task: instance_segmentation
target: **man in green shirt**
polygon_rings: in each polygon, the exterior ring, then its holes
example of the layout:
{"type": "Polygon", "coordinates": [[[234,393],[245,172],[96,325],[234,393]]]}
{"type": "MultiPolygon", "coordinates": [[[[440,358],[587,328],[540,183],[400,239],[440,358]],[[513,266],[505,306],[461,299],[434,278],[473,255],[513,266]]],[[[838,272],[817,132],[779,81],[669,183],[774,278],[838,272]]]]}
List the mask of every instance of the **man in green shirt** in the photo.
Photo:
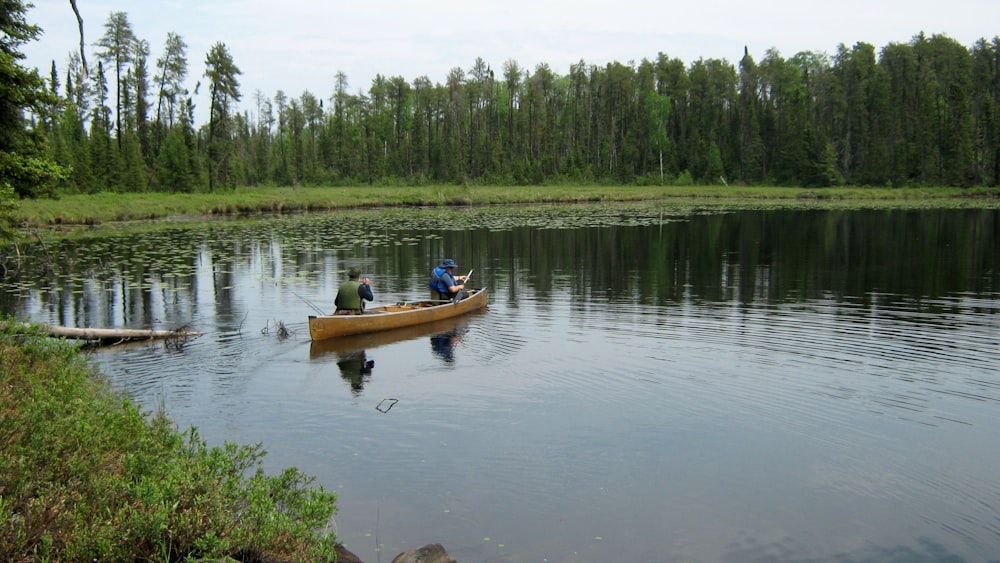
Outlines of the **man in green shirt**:
{"type": "Polygon", "coordinates": [[[341,315],[364,314],[364,301],[372,301],[374,297],[370,285],[370,279],[366,277],[363,282],[359,280],[361,273],[357,268],[352,268],[348,273],[349,279],[339,286],[337,295],[335,299],[335,304],[336,308],[335,315],[341,315]]]}

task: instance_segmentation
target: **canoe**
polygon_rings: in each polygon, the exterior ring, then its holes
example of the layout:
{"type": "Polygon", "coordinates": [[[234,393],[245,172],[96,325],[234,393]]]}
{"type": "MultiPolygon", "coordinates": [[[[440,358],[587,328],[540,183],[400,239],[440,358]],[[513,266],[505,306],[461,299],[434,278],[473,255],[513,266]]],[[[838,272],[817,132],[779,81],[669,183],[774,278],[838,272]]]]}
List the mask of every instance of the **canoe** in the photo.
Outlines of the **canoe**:
{"type": "Polygon", "coordinates": [[[457,302],[424,300],[404,302],[367,309],[363,315],[308,316],[310,337],[314,341],[318,341],[345,336],[384,331],[438,321],[458,316],[481,309],[487,305],[487,289],[469,290],[469,296],[457,302]]]}
{"type": "Polygon", "coordinates": [[[469,312],[457,317],[405,327],[376,332],[344,336],[322,340],[315,340],[310,343],[310,360],[324,360],[334,356],[354,353],[365,350],[370,351],[402,342],[446,334],[465,332],[477,316],[486,314],[486,308],[481,308],[469,312]]]}

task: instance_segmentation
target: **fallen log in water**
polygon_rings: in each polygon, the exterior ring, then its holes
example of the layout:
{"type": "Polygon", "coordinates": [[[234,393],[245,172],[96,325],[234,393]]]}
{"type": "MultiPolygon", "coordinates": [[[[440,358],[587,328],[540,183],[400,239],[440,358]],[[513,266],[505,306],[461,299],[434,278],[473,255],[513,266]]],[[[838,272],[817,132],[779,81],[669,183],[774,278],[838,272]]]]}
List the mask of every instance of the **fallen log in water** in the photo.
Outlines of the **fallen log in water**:
{"type": "Polygon", "coordinates": [[[178,329],[176,330],[117,329],[83,328],[57,326],[47,326],[43,329],[50,335],[73,339],[93,341],[99,341],[103,343],[159,339],[171,339],[188,338],[202,335],[204,333],[178,329]]]}
{"type": "MultiPolygon", "coordinates": [[[[203,332],[190,331],[183,328],[174,330],[120,329],[90,328],[82,328],[48,325],[36,325],[45,333],[51,336],[82,340],[104,344],[131,342],[147,340],[170,340],[190,338],[203,335],[203,332]]],[[[23,323],[25,327],[32,326],[28,323],[23,323]]],[[[0,321],[0,328],[3,328],[4,323],[0,321]]]]}

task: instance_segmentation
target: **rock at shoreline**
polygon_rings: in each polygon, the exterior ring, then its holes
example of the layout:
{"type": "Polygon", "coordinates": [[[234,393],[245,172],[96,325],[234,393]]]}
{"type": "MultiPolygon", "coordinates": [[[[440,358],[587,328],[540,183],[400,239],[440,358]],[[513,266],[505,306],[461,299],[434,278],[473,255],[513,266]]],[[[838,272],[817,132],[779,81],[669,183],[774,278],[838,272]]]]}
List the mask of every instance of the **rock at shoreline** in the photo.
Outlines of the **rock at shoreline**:
{"type": "Polygon", "coordinates": [[[400,554],[393,559],[391,563],[458,563],[455,559],[449,555],[441,544],[429,544],[422,547],[410,550],[400,554]]]}
{"type": "Polygon", "coordinates": [[[335,545],[336,559],[337,563],[365,563],[353,553],[347,550],[342,544],[338,543],[335,545]]]}
{"type": "MultiPolygon", "coordinates": [[[[422,547],[409,550],[398,555],[393,559],[391,563],[458,563],[455,559],[448,554],[444,547],[440,544],[429,544],[422,547]]],[[[337,563],[365,563],[359,558],[340,544],[336,544],[337,563]]]]}

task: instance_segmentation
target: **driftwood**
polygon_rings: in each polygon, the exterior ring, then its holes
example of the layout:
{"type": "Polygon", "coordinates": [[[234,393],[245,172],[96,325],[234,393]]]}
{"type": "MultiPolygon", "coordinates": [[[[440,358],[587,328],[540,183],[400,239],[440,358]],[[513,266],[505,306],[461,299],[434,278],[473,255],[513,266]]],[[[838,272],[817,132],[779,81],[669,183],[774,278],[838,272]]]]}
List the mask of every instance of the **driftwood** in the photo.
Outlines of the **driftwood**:
{"type": "Polygon", "coordinates": [[[202,335],[203,333],[183,329],[171,330],[123,329],[89,328],[81,328],[49,325],[41,326],[41,330],[51,336],[90,341],[104,344],[151,340],[166,340],[190,338],[202,335]]]}
{"type": "Polygon", "coordinates": [[[160,330],[126,329],[81,328],[57,326],[48,326],[44,329],[49,335],[82,340],[108,342],[120,342],[140,340],[188,338],[202,335],[204,333],[184,330],[160,330]]]}

